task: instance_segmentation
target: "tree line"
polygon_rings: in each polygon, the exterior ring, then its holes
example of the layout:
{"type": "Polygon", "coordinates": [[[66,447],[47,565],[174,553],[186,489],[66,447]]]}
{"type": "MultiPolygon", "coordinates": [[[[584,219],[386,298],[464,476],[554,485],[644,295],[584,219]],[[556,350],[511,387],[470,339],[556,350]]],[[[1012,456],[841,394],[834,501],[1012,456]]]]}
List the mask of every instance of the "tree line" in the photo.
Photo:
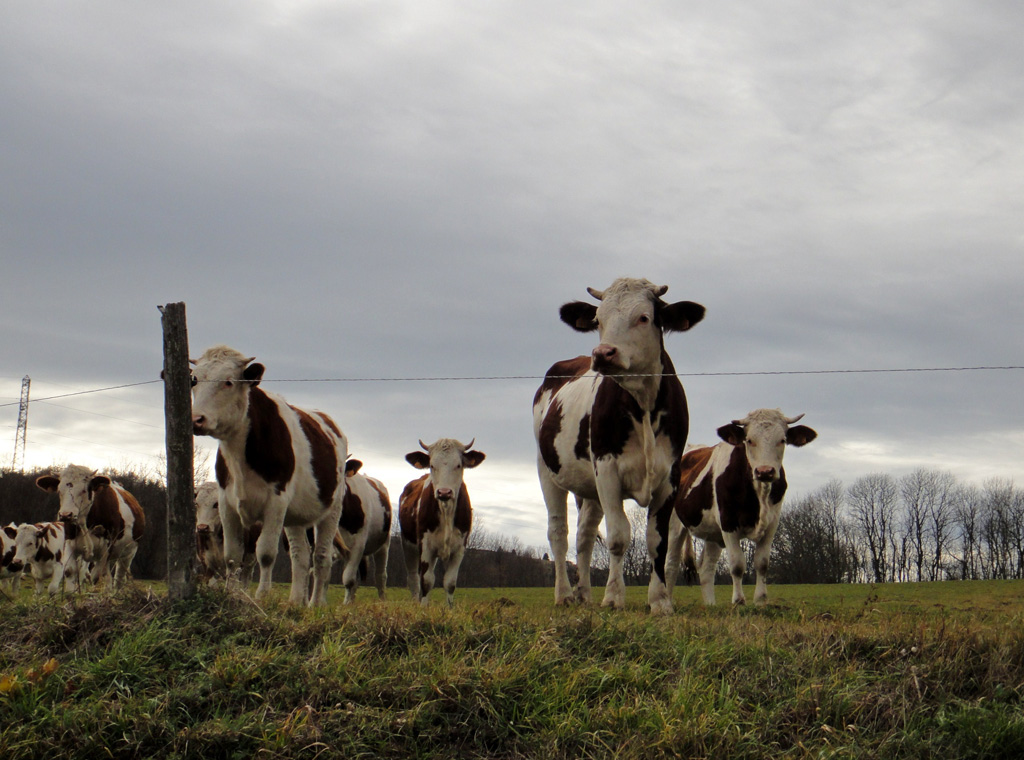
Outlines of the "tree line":
{"type": "MultiPolygon", "coordinates": [[[[864,476],[847,486],[835,479],[802,497],[786,501],[772,551],[770,577],[772,583],[822,583],[934,581],[939,580],[1024,578],[1024,491],[1009,480],[991,479],[980,486],[960,482],[949,472],[920,469],[898,478],[881,472],[864,476]]],[[[496,587],[552,586],[554,570],[547,556],[519,539],[487,530],[478,519],[460,573],[459,586],[496,587]]],[[[136,496],[145,511],[148,526],[132,568],[136,578],[160,580],[166,577],[166,490],[161,473],[122,468],[106,472],[136,496]]],[[[36,477],[52,472],[46,469],[27,473],[0,470],[0,524],[55,520],[58,500],[35,486],[36,477]]],[[[647,585],[650,569],[646,545],[646,512],[636,506],[628,509],[632,539],[624,559],[627,584],[647,585]]],[[[388,565],[388,585],[401,588],[407,584],[400,539],[393,535],[388,565]]],[[[608,555],[600,539],[595,548],[593,582],[596,588],[604,583],[608,555]]],[[[287,581],[290,573],[286,552],[281,553],[274,580],[287,581]]],[[[725,583],[729,572],[723,562],[719,569],[725,583]]],[[[538,504],[538,519],[547,519],[542,507],[538,504]]],[[[336,568],[332,582],[340,582],[340,568],[336,568]]]]}

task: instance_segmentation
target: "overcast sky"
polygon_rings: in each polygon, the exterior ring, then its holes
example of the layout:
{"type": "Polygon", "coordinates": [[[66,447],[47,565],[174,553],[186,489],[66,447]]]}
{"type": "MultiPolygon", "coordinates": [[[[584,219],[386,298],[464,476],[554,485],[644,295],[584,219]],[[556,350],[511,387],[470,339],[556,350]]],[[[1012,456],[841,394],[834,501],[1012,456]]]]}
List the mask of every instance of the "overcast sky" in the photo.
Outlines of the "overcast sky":
{"type": "MultiPolygon", "coordinates": [[[[757,407],[780,407],[819,431],[818,441],[785,457],[793,497],[837,478],[848,484],[867,473],[946,469],[962,480],[1024,479],[1024,370],[851,374],[755,374],[841,370],[1024,366],[1024,5],[1016,2],[916,2],[628,3],[319,1],[126,3],[0,0],[0,463],[13,454],[21,377],[32,376],[26,464],[161,467],[164,393],[160,383],[60,398],[64,394],[156,380],[163,361],[159,303],[186,302],[191,355],[223,342],[266,364],[264,388],[332,414],[349,436],[351,452],[396,495],[416,473],[402,458],[420,439],[473,438],[489,459],[467,477],[480,526],[544,547],[547,517],[537,484],[530,407],[539,376],[555,361],[591,351],[597,338],[576,333],[558,321],[558,306],[625,275],[669,285],[666,300],[694,300],[708,307],[704,323],[665,341],[690,397],[692,442],[713,443],[717,427],[757,407]]],[[[197,439],[201,458],[216,448],[211,439],[197,439]]]]}

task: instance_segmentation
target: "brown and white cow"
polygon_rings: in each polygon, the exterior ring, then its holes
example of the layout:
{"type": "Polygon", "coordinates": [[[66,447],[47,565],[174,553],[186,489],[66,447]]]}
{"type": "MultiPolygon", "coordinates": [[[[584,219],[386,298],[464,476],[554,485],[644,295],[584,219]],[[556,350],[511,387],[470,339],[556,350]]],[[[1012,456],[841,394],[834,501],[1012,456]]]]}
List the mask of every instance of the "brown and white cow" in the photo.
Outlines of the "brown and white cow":
{"type": "Polygon", "coordinates": [[[466,445],[454,439],[442,438],[429,446],[419,441],[423,451],[408,452],[406,459],[414,468],[430,471],[406,485],[399,500],[399,519],[409,587],[414,600],[427,604],[427,596],[435,581],[435,564],[439,557],[445,567],[443,582],[448,605],[452,606],[460,567],[472,527],[472,509],[467,487],[463,480],[465,469],[477,467],[487,457],[483,452],[471,449],[475,439],[466,445]]]}
{"type": "Polygon", "coordinates": [[[198,360],[193,360],[193,434],[208,435],[219,441],[215,470],[220,492],[219,502],[224,533],[225,559],[230,580],[238,578],[244,554],[244,530],[260,522],[263,526],[255,551],[261,574],[255,598],[263,598],[271,589],[272,574],[282,529],[288,537],[292,571],[290,601],[294,604],[306,604],[311,558],[305,530],[314,527],[313,590],[308,603],[312,605],[325,604],[331,564],[332,541],[337,530],[346,489],[344,466],[348,451],[347,439],[330,417],[319,411],[309,412],[288,404],[282,397],[259,388],[265,366],[224,345],[209,348],[198,360]]]}
{"type": "Polygon", "coordinates": [[[361,474],[362,461],[351,459],[346,462],[345,472],[347,488],[339,524],[340,546],[336,545],[344,564],[342,580],[346,590],[345,599],[346,605],[354,601],[360,578],[365,570],[365,562],[371,557],[374,563],[375,583],[380,600],[386,600],[387,562],[389,553],[392,512],[389,494],[381,481],[361,474]]]}
{"type": "Polygon", "coordinates": [[[782,461],[786,446],[803,446],[818,437],[816,431],[804,425],[793,425],[805,415],[788,418],[778,409],[759,409],[718,429],[722,442],[712,447],[699,447],[687,451],[681,459],[682,468],[670,533],[669,579],[674,584],[682,553],[686,562],[692,562],[692,535],[704,540],[704,549],[697,567],[704,603],[715,604],[714,585],[715,571],[722,549],[726,550],[733,581],[732,603],[744,604],[746,600],[742,587],[742,579],[746,568],[745,557],[740,541],[744,538],[755,542],[754,565],[756,573],[755,603],[764,604],[767,600],[766,581],[772,542],[777,529],[783,501],[788,485],[782,461]]]}
{"type": "Polygon", "coordinates": [[[645,279],[619,278],[605,291],[587,290],[601,305],[576,301],[561,306],[560,319],[579,332],[599,331],[600,343],[589,355],[553,364],[536,394],[533,407],[540,483],[548,511],[548,536],[556,569],[555,602],[590,601],[590,568],[594,539],[603,515],[607,520],[607,543],[610,556],[609,576],[603,604],[623,609],[625,602],[623,554],[630,541],[630,527],[622,503],[629,497],[648,510],[647,547],[654,566],[647,596],[653,614],[671,613],[672,605],[664,578],[669,518],[677,482],[678,464],[686,442],[689,420],[685,393],[664,346],[664,332],[688,330],[704,318],[705,307],[689,301],[668,304],[661,299],[668,286],[656,286],[645,279]],[[577,557],[580,579],[574,595],[569,583],[565,561],[568,547],[567,493],[578,496],[580,509],[577,531],[577,557]]]}
{"type": "Polygon", "coordinates": [[[65,543],[65,525],[61,522],[45,522],[36,524],[25,523],[18,526],[15,536],[15,553],[13,559],[14,565],[28,571],[33,578],[35,594],[39,594],[46,588],[51,596],[60,590],[66,562],[65,543]]]}
{"type": "Polygon", "coordinates": [[[18,592],[18,582],[22,576],[24,567],[20,561],[15,562],[14,558],[16,550],[15,540],[17,535],[17,524],[12,523],[0,529],[0,592],[5,592],[12,595],[18,592]]]}
{"type": "Polygon", "coordinates": [[[42,490],[58,494],[60,501],[58,519],[66,524],[66,536],[69,541],[69,565],[76,568],[78,578],[85,579],[88,565],[93,565],[96,575],[109,581],[113,565],[113,587],[120,587],[130,576],[130,567],[146,525],[144,513],[134,496],[107,476],[98,474],[90,468],[72,464],[65,467],[58,476],[50,475],[37,478],[36,483],[42,490]],[[102,528],[103,539],[97,539],[97,528],[102,528]],[[101,540],[106,542],[106,546],[98,545],[101,540]]]}
{"type": "MultiPolygon", "coordinates": [[[[200,566],[199,578],[211,584],[226,578],[226,565],[224,557],[223,527],[219,508],[220,488],[214,480],[200,484],[195,493],[197,554],[200,566]]],[[[253,568],[255,564],[255,548],[262,526],[258,523],[244,530],[244,549],[240,577],[243,584],[247,584],[251,578],[253,568]]]]}

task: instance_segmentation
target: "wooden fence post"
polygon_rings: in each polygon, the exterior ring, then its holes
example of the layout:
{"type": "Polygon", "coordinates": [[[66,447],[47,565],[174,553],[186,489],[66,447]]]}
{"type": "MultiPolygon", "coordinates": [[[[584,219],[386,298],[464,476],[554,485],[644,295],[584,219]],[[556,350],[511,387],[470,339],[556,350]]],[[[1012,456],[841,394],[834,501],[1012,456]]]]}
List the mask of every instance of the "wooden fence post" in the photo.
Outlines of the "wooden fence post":
{"type": "Polygon", "coordinates": [[[194,593],[196,581],[195,518],[193,460],[193,437],[191,417],[191,372],[189,366],[187,330],[184,302],[178,302],[160,306],[164,344],[165,432],[167,463],[167,563],[168,598],[173,599],[186,599],[194,593]]]}

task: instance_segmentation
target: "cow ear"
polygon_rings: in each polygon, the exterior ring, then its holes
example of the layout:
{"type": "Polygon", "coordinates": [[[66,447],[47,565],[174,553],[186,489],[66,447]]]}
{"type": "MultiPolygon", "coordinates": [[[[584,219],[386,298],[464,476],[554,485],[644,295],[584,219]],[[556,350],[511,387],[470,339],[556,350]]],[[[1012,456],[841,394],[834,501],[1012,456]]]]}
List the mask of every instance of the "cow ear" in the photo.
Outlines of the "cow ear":
{"type": "Polygon", "coordinates": [[[734,446],[740,446],[745,440],[745,432],[744,428],[734,423],[731,423],[718,428],[717,433],[722,440],[734,446]]]}
{"type": "Polygon", "coordinates": [[[804,425],[793,426],[787,429],[787,444],[799,447],[807,444],[816,439],[817,435],[816,431],[809,427],[804,425]]]}
{"type": "Polygon", "coordinates": [[[562,321],[579,332],[590,332],[598,328],[596,316],[597,306],[579,301],[574,301],[565,304],[560,308],[559,314],[562,321]]]}
{"type": "Polygon", "coordinates": [[[664,331],[686,331],[701,321],[705,315],[705,306],[689,301],[682,301],[665,306],[661,311],[661,319],[664,331]]]}
{"type": "Polygon", "coordinates": [[[417,469],[429,469],[429,456],[427,453],[419,451],[414,451],[407,454],[405,458],[407,462],[417,469]]]}
{"type": "Polygon", "coordinates": [[[36,483],[39,488],[48,492],[57,492],[60,481],[59,478],[52,475],[48,475],[37,478],[36,483]]]}
{"type": "Polygon", "coordinates": [[[12,524],[11,524],[4,527],[3,530],[8,537],[12,539],[16,538],[17,532],[16,527],[12,524]]]}
{"type": "Polygon", "coordinates": [[[101,488],[110,486],[111,482],[110,478],[104,475],[97,475],[90,480],[89,487],[89,493],[91,494],[97,491],[101,488]]]}
{"type": "Polygon", "coordinates": [[[485,453],[477,450],[469,450],[464,453],[463,458],[464,466],[468,468],[474,468],[484,461],[486,457],[485,453]]]}
{"type": "Polygon", "coordinates": [[[243,379],[249,383],[254,387],[261,381],[265,369],[264,365],[257,363],[247,365],[242,373],[243,379]]]}
{"type": "Polygon", "coordinates": [[[348,459],[345,464],[345,476],[350,477],[358,473],[363,464],[360,460],[354,459],[348,459]]]}

